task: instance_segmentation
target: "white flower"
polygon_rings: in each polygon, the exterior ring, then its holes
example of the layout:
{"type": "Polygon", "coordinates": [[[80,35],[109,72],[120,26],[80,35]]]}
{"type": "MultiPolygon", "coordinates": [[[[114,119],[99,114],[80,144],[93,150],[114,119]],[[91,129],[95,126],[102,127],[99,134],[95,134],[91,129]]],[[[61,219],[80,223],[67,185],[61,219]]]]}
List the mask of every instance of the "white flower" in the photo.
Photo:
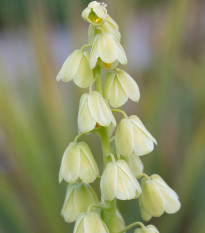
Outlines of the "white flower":
{"type": "Polygon", "coordinates": [[[110,34],[102,33],[104,34],[99,34],[95,37],[90,54],[90,66],[92,70],[96,65],[97,62],[100,61],[105,65],[105,68],[110,68],[110,66],[114,63],[118,64],[117,63],[118,61],[122,64],[126,64],[127,62],[127,60],[124,49],[123,48],[116,38],[111,34],[110,34]]]}
{"type": "Polygon", "coordinates": [[[142,162],[139,156],[138,156],[133,153],[130,155],[132,156],[126,157],[126,160],[132,172],[135,177],[141,174],[142,172],[143,174],[143,171],[144,167],[142,162]]]}
{"type": "Polygon", "coordinates": [[[100,187],[102,195],[102,199],[110,201],[116,198],[122,200],[128,200],[133,199],[139,197],[141,190],[139,183],[130,170],[130,169],[126,162],[122,160],[119,160],[115,162],[110,162],[107,164],[105,169],[101,178],[100,187]]]}
{"type": "Polygon", "coordinates": [[[87,51],[82,52],[81,50],[75,50],[66,60],[63,65],[60,71],[57,76],[57,81],[59,81],[61,80],[65,82],[69,82],[69,81],[73,80],[76,85],[82,88],[84,88],[88,87],[90,83],[93,78],[93,74],[91,69],[90,68],[88,60],[89,60],[89,52],[87,51]]]}
{"type": "Polygon", "coordinates": [[[98,166],[97,165],[90,150],[88,145],[84,142],[75,143],[73,142],[69,144],[69,145],[65,151],[62,160],[59,175],[59,182],[60,182],[64,179],[65,181],[69,183],[73,183],[77,181],[79,179],[83,181],[85,183],[92,183],[96,178],[99,174],[98,166]]]}
{"type": "Polygon", "coordinates": [[[80,132],[88,132],[95,128],[96,127],[101,126],[108,127],[112,122],[115,127],[116,125],[115,119],[114,117],[109,106],[106,101],[97,91],[94,91],[88,94],[83,94],[80,100],[79,110],[78,115],[78,127],[80,132]]]}
{"type": "Polygon", "coordinates": [[[97,34],[101,34],[102,32],[112,34],[120,43],[121,35],[119,31],[119,28],[116,22],[108,15],[107,16],[105,21],[102,25],[98,26],[95,26],[91,24],[90,24],[88,32],[89,38],[89,42],[92,43],[93,43],[94,39],[97,34]]]}
{"type": "Polygon", "coordinates": [[[61,213],[64,218],[66,222],[71,222],[75,221],[80,214],[88,212],[87,211],[89,206],[93,204],[97,204],[98,200],[95,192],[90,185],[81,183],[75,183],[73,184],[69,184],[67,190],[65,199],[61,213]]]}
{"type": "Polygon", "coordinates": [[[100,217],[95,213],[94,213],[90,212],[92,213],[83,214],[78,217],[76,221],[74,229],[74,233],[109,233],[109,231],[106,225],[100,217]]]}
{"type": "Polygon", "coordinates": [[[134,233],[159,233],[159,232],[155,226],[153,225],[149,225],[143,228],[139,228],[134,231],[134,233]]]}
{"type": "Polygon", "coordinates": [[[89,3],[88,7],[84,9],[82,13],[82,17],[85,21],[90,23],[94,25],[100,25],[104,23],[107,15],[107,11],[105,7],[105,4],[100,3],[96,1],[91,1],[93,2],[89,3]]]}
{"type": "Polygon", "coordinates": [[[160,217],[164,212],[171,214],[176,213],[180,208],[181,204],[180,204],[178,196],[175,191],[168,186],[162,178],[158,175],[154,174],[148,180],[144,179],[142,181],[141,185],[142,189],[142,193],[139,199],[140,208],[141,210],[142,218],[146,221],[150,220],[152,216],[156,217],[160,217]]]}
{"type": "Polygon", "coordinates": [[[133,152],[136,155],[141,156],[151,152],[154,148],[154,143],[157,144],[156,140],[152,136],[147,130],[144,126],[141,121],[138,117],[133,115],[134,116],[131,116],[127,119],[122,119],[117,127],[115,137],[115,141],[117,153],[126,157],[130,156],[133,152]]]}
{"type": "Polygon", "coordinates": [[[116,71],[112,71],[107,73],[104,85],[104,92],[105,98],[112,107],[116,108],[120,107],[127,102],[128,98],[136,102],[138,102],[140,97],[140,93],[139,88],[136,82],[129,74],[124,71],[120,69],[116,69],[116,71]]]}

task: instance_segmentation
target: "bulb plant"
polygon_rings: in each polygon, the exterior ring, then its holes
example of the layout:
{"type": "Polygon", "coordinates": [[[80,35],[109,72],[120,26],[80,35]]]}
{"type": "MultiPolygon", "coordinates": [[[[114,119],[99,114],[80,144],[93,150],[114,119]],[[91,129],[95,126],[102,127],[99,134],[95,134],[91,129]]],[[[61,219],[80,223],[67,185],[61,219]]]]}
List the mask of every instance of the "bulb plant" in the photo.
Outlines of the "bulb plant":
{"type": "Polygon", "coordinates": [[[150,176],[142,172],[144,167],[140,157],[145,155],[153,151],[156,140],[145,127],[140,119],[134,115],[128,117],[126,113],[118,108],[126,103],[129,99],[137,103],[140,98],[140,93],[139,88],[135,80],[124,70],[117,68],[120,62],[124,66],[127,62],[127,58],[124,50],[120,42],[121,36],[118,25],[108,14],[105,4],[93,0],[82,13],[82,18],[90,24],[88,32],[88,39],[89,43],[78,50],[75,50],[66,60],[57,76],[57,81],[61,80],[65,82],[73,80],[75,84],[81,88],[88,88],[88,92],[82,95],[80,99],[78,117],[78,129],[79,133],[74,140],[68,146],[64,153],[61,164],[59,175],[59,181],[65,180],[68,184],[67,192],[61,213],[67,223],[75,222],[74,233],[121,233],[125,232],[131,228],[136,226],[135,233],[157,233],[159,232],[154,225],[145,225],[141,222],[135,222],[128,226],[125,226],[124,220],[118,209],[116,199],[125,200],[138,199],[142,218],[143,220],[147,221],[154,217],[159,217],[165,212],[171,214],[177,212],[180,208],[180,203],[177,194],[165,182],[159,175],[154,174],[150,176]],[[95,133],[100,136],[104,165],[104,170],[100,176],[99,170],[95,158],[87,144],[83,141],[79,141],[81,137],[91,133],[95,133]],[[100,178],[101,201],[100,202],[93,188],[89,185],[100,178]],[[118,113],[123,117],[117,125],[114,115],[118,113]],[[101,72],[104,68],[105,72],[101,72]]]}

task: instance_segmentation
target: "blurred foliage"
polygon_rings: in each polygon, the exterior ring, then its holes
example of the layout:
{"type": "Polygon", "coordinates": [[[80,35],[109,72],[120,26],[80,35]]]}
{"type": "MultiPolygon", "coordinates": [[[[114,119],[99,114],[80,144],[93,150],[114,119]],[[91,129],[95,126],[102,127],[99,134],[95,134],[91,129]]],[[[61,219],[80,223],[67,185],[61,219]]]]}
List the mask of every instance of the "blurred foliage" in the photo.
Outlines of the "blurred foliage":
{"type": "MultiPolygon", "coordinates": [[[[0,26],[5,30],[10,27],[16,29],[18,25],[24,25],[27,29],[31,44],[36,56],[36,69],[32,70],[29,75],[22,74],[21,69],[15,74],[15,78],[11,77],[2,55],[0,53],[0,233],[31,233],[35,232],[54,233],[72,232],[72,225],[66,224],[60,215],[65,193],[65,185],[58,185],[58,172],[62,154],[67,145],[73,138],[77,131],[76,121],[79,97],[83,93],[72,84],[56,83],[55,77],[59,69],[49,43],[49,30],[55,22],[66,25],[77,47],[86,42],[86,37],[81,37],[82,22],[80,18],[81,10],[90,1],[53,0],[45,1],[9,0],[0,0],[0,26]]],[[[165,14],[158,17],[163,20],[160,39],[155,45],[157,46],[155,56],[150,66],[141,71],[135,70],[129,70],[137,80],[141,88],[142,98],[138,106],[129,103],[125,107],[127,111],[139,115],[147,127],[158,140],[159,145],[152,154],[142,157],[147,173],[160,173],[179,194],[182,205],[180,212],[175,215],[165,215],[161,218],[151,220],[162,233],[205,233],[204,219],[205,215],[205,185],[203,187],[205,158],[205,58],[204,34],[201,41],[198,37],[204,22],[199,21],[196,32],[189,30],[190,18],[193,13],[193,9],[204,7],[203,1],[188,0],[156,1],[113,0],[107,2],[123,32],[128,23],[131,28],[128,15],[144,13],[145,15],[160,8],[165,14]]],[[[127,224],[140,218],[137,200],[120,202],[120,208],[127,224]]],[[[100,162],[101,149],[98,139],[92,136],[86,138],[98,160],[100,162]]],[[[126,48],[126,39],[130,36],[122,33],[124,43],[126,48]]],[[[193,17],[199,17],[196,12],[193,17]]]]}

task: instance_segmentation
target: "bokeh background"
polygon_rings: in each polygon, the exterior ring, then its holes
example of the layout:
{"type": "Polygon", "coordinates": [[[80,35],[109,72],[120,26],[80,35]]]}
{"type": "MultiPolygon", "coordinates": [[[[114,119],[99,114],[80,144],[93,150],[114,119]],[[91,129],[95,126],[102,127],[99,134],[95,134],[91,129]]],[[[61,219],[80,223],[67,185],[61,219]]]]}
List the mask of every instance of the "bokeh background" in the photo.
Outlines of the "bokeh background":
{"type": "MultiPolygon", "coordinates": [[[[63,62],[72,51],[87,43],[87,34],[88,24],[81,19],[81,12],[90,1],[82,0],[0,0],[0,233],[61,233],[72,232],[73,224],[66,224],[60,214],[61,208],[64,200],[66,184],[58,185],[58,173],[62,155],[68,144],[77,133],[77,114],[80,95],[86,91],[78,88],[72,83],[56,82],[55,77],[63,62]]],[[[142,156],[147,174],[159,173],[179,194],[182,205],[181,211],[174,215],[164,215],[160,218],[153,218],[151,222],[157,226],[161,233],[205,233],[205,158],[205,4],[204,0],[107,0],[109,14],[118,22],[122,35],[122,43],[127,53],[128,65],[124,68],[136,79],[141,91],[141,99],[139,104],[129,102],[122,108],[129,114],[137,114],[158,141],[158,145],[150,155],[142,156]]],[[[132,201],[118,201],[123,216],[127,224],[141,219],[137,200],[132,201]]],[[[99,164],[102,164],[100,143],[98,138],[92,135],[82,138],[88,142],[99,164]]],[[[98,181],[94,185],[99,194],[98,181]]]]}

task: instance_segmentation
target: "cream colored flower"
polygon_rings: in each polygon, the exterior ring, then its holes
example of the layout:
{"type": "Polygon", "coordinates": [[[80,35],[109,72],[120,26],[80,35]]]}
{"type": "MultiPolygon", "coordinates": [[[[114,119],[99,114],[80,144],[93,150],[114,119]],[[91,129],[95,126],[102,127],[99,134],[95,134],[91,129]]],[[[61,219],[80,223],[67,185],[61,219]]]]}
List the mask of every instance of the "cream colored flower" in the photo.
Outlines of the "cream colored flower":
{"type": "Polygon", "coordinates": [[[124,49],[123,48],[116,38],[111,34],[102,33],[97,35],[96,36],[93,42],[92,48],[90,54],[90,66],[92,70],[95,67],[97,62],[101,61],[104,65],[104,67],[109,69],[113,64],[113,62],[117,64],[118,60],[121,64],[127,64],[127,60],[124,49]]]}
{"type": "Polygon", "coordinates": [[[142,172],[143,174],[143,171],[144,167],[142,162],[139,156],[138,156],[133,153],[130,155],[132,156],[126,157],[126,160],[132,172],[135,177],[141,174],[142,172]]]}
{"type": "Polygon", "coordinates": [[[60,182],[64,179],[65,181],[69,183],[73,183],[77,181],[79,179],[83,181],[85,183],[92,183],[96,178],[99,174],[98,166],[97,165],[94,159],[89,147],[85,142],[81,142],[77,143],[71,142],[65,151],[62,160],[59,175],[59,182],[60,182]]]}
{"type": "Polygon", "coordinates": [[[139,88],[136,82],[129,74],[124,71],[120,69],[116,69],[116,71],[112,71],[107,73],[104,85],[104,94],[105,98],[112,107],[116,108],[120,107],[127,102],[128,98],[129,98],[133,101],[138,102],[140,97],[140,93],[139,88]]]}
{"type": "Polygon", "coordinates": [[[60,71],[57,76],[57,81],[59,81],[61,80],[65,82],[69,82],[69,81],[73,80],[76,85],[82,88],[84,88],[88,87],[90,83],[93,78],[93,74],[91,69],[90,68],[88,60],[89,60],[89,52],[87,51],[82,52],[81,50],[75,50],[66,60],[63,65],[60,71]]]}
{"type": "Polygon", "coordinates": [[[78,127],[80,132],[88,132],[95,128],[101,126],[108,127],[112,122],[114,126],[116,126],[116,122],[114,117],[109,106],[106,101],[97,91],[94,91],[88,94],[83,94],[80,100],[79,110],[78,115],[78,127]]]}
{"type": "Polygon", "coordinates": [[[100,25],[104,23],[107,15],[107,11],[105,5],[105,4],[97,2],[98,1],[91,1],[93,2],[89,3],[88,7],[84,9],[82,13],[82,17],[85,21],[90,23],[94,25],[100,25]]]}
{"type": "Polygon", "coordinates": [[[105,169],[101,178],[100,186],[102,195],[102,199],[110,201],[116,198],[122,200],[128,200],[133,199],[139,197],[141,190],[139,183],[130,170],[129,166],[127,164],[124,160],[119,160],[115,162],[110,162],[107,164],[105,169]]]}
{"type": "Polygon", "coordinates": [[[61,213],[64,218],[66,222],[71,222],[75,221],[80,214],[88,212],[87,211],[89,206],[93,204],[97,204],[98,200],[95,192],[90,185],[82,183],[75,183],[73,184],[69,184],[67,190],[65,199],[61,213]]]}
{"type": "Polygon", "coordinates": [[[89,41],[91,43],[93,43],[94,39],[97,34],[107,33],[112,34],[120,43],[121,35],[119,31],[119,28],[116,22],[108,15],[107,16],[105,22],[101,25],[100,26],[96,26],[91,24],[88,31],[89,41]]]}
{"type": "Polygon", "coordinates": [[[74,233],[109,233],[109,231],[106,225],[100,217],[95,213],[90,212],[90,213],[80,215],[77,219],[75,225],[74,229],[74,233]]]}
{"type": "Polygon", "coordinates": [[[116,216],[114,220],[113,227],[112,231],[114,232],[118,232],[122,231],[125,227],[125,223],[123,218],[121,214],[117,208],[116,211],[116,216]]]}
{"type": "Polygon", "coordinates": [[[159,233],[159,232],[155,226],[153,225],[149,225],[143,228],[139,228],[134,231],[134,233],[159,233]]]}
{"type": "Polygon", "coordinates": [[[180,208],[181,204],[180,204],[178,196],[175,191],[168,186],[162,178],[158,175],[154,174],[148,180],[144,179],[142,181],[141,185],[142,189],[142,193],[139,199],[139,201],[141,212],[142,218],[146,221],[150,220],[152,216],[156,217],[160,217],[164,212],[171,214],[176,213],[180,208]]]}
{"type": "Polygon", "coordinates": [[[141,156],[151,152],[154,148],[154,143],[157,144],[156,140],[152,136],[147,130],[142,123],[140,119],[136,116],[132,115],[127,119],[122,119],[116,129],[115,140],[116,147],[117,153],[126,157],[130,156],[133,152],[136,155],[141,156]]]}

